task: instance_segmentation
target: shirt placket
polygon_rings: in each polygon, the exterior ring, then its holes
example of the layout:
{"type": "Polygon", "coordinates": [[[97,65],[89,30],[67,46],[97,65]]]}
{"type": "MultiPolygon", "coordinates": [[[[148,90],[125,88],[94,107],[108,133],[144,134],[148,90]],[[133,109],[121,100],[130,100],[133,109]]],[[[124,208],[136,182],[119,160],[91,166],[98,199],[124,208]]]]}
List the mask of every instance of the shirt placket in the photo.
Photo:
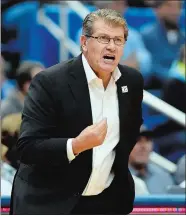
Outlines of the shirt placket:
{"type": "MultiPolygon", "coordinates": [[[[92,174],[91,181],[93,184],[91,184],[89,188],[89,190],[90,194],[93,189],[94,191],[94,187],[97,181],[100,176],[100,171],[99,173],[100,166],[99,168],[100,162],[101,161],[97,161],[100,157],[100,152],[101,150],[99,146],[95,148],[94,149],[93,166],[93,170],[92,174]]],[[[100,106],[101,104],[101,119],[103,119],[104,115],[104,104],[105,92],[103,86],[103,84],[101,87],[101,83],[97,83],[99,84],[98,90],[98,94],[101,94],[101,99],[102,97],[101,101],[100,106]]],[[[99,119],[95,122],[99,122],[101,120],[99,119]]]]}
{"type": "MultiPolygon", "coordinates": [[[[101,104],[101,110],[100,108],[101,112],[101,119],[100,119],[96,122],[100,122],[100,120],[102,120],[104,116],[104,100],[106,91],[105,93],[103,85],[102,83],[99,83],[99,92],[101,93],[99,93],[101,96],[101,101],[100,106],[101,104]]],[[[95,148],[95,157],[94,157],[97,161],[97,158],[99,158],[101,147],[102,146],[99,146],[95,148]],[[97,156],[99,157],[96,157],[97,156]]],[[[99,162],[98,164],[98,162],[94,160],[94,166],[96,167],[101,163],[99,162]]]]}

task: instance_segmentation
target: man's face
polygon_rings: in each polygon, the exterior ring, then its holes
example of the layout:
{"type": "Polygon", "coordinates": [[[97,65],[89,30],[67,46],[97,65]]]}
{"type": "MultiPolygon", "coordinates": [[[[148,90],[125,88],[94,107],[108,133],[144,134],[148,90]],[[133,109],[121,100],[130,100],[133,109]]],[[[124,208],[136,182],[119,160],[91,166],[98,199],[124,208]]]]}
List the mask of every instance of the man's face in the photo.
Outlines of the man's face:
{"type": "Polygon", "coordinates": [[[131,163],[140,164],[147,164],[149,159],[150,154],[152,150],[152,142],[151,138],[145,137],[146,136],[141,136],[137,142],[130,155],[130,161],[131,163]]]}
{"type": "Polygon", "coordinates": [[[163,6],[159,6],[161,7],[157,9],[157,10],[162,18],[167,21],[174,24],[177,24],[180,16],[181,10],[181,1],[176,1],[176,0],[174,1],[164,1],[166,2],[161,5],[163,6]]]}
{"type": "MultiPolygon", "coordinates": [[[[118,64],[123,53],[123,45],[119,46],[115,44],[113,40],[112,40],[107,44],[100,43],[97,39],[93,38],[88,38],[83,35],[81,37],[81,45],[83,49],[83,52],[88,61],[89,64],[96,74],[108,75],[112,72],[114,71],[118,64]]],[[[93,32],[92,36],[96,37],[100,36],[113,38],[116,37],[119,39],[124,40],[124,28],[120,26],[114,26],[109,25],[102,20],[101,19],[96,21],[95,22],[93,28],[93,32]]]]}

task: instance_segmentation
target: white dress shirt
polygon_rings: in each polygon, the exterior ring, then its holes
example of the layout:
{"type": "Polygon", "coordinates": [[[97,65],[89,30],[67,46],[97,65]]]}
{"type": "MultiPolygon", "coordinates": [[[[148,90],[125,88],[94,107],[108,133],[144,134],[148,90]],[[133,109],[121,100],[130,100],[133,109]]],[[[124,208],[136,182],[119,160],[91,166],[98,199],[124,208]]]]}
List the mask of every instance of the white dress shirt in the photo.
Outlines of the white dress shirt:
{"type": "MultiPolygon", "coordinates": [[[[93,124],[100,122],[103,118],[107,118],[108,129],[107,130],[107,134],[104,141],[102,145],[93,148],[92,172],[88,182],[84,190],[82,195],[87,196],[92,195],[96,195],[102,192],[106,188],[110,185],[114,177],[114,173],[111,171],[112,167],[115,157],[115,153],[114,148],[119,141],[119,114],[117,92],[117,87],[115,83],[120,77],[121,75],[119,68],[116,68],[112,75],[108,85],[106,89],[104,88],[102,80],[98,78],[89,65],[84,55],[82,55],[82,60],[88,84],[89,91],[92,111],[93,120],[93,124]]],[[[72,161],[75,157],[73,153],[72,146],[72,139],[67,140],[67,154],[69,161],[72,161]]]]}

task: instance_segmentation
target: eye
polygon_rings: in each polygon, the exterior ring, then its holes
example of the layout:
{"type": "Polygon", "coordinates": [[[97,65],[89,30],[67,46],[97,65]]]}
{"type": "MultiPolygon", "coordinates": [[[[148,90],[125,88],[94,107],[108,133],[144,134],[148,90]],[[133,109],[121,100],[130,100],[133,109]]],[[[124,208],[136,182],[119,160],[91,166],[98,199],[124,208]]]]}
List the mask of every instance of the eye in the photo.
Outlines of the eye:
{"type": "Polygon", "coordinates": [[[124,40],[121,38],[115,38],[115,43],[119,44],[123,44],[124,40]]]}
{"type": "Polygon", "coordinates": [[[109,37],[105,35],[101,35],[100,37],[99,35],[99,40],[103,42],[108,42],[109,41],[109,37]]]}
{"type": "Polygon", "coordinates": [[[121,38],[115,38],[116,41],[121,42],[122,42],[121,38]]]}

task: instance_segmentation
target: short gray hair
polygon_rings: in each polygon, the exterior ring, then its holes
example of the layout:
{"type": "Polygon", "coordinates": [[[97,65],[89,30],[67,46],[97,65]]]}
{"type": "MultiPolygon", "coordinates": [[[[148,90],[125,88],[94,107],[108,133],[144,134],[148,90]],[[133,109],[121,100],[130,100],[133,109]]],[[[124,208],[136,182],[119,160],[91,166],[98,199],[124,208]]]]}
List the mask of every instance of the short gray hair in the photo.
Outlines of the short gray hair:
{"type": "Polygon", "coordinates": [[[96,20],[101,19],[107,23],[108,25],[115,26],[120,26],[124,28],[124,35],[125,41],[127,41],[128,33],[128,29],[126,20],[124,19],[120,13],[114,10],[110,9],[99,9],[95,11],[88,14],[85,18],[83,22],[83,26],[82,33],[84,35],[92,35],[93,33],[93,25],[96,20]]]}

